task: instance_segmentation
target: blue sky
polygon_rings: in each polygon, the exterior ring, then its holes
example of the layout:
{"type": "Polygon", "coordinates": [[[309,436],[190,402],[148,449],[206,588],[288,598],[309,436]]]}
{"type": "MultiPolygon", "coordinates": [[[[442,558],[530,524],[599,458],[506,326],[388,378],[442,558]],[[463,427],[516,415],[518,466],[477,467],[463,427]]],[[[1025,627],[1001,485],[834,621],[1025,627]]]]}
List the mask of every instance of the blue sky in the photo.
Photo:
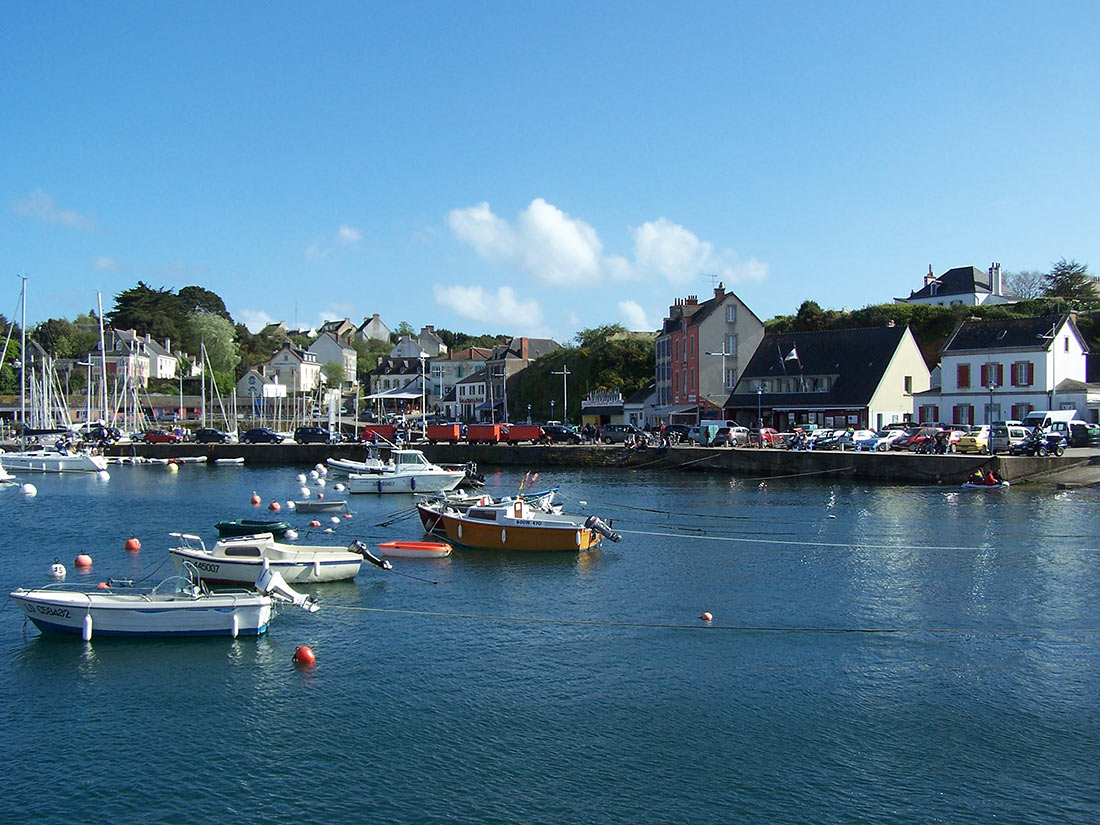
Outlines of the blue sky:
{"type": "Polygon", "coordinates": [[[328,318],[370,316],[471,332],[548,335],[566,342],[580,329],[614,322],[654,329],[676,297],[708,295],[719,278],[762,318],[793,312],[805,298],[836,309],[885,302],[919,287],[923,272],[1000,261],[1006,270],[1045,269],[1064,255],[1100,269],[1100,70],[1100,5],[1081,3],[644,3],[5,3],[0,8],[0,239],[0,312],[13,315],[21,273],[30,276],[28,322],[76,315],[141,280],[158,287],[206,286],[223,296],[234,318],[255,327],[269,318],[308,327],[328,318]]]}

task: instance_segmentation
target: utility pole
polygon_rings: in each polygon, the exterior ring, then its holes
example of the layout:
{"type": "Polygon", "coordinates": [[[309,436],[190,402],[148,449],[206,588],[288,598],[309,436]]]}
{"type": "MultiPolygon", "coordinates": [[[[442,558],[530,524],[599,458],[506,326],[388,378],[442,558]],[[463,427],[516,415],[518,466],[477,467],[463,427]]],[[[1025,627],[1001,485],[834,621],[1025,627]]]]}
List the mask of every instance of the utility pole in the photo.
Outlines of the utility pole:
{"type": "Polygon", "coordinates": [[[558,374],[562,375],[563,381],[563,416],[562,420],[565,424],[568,418],[567,407],[567,376],[571,374],[566,364],[563,363],[562,369],[558,371],[552,371],[551,374],[558,375],[558,374]]]}

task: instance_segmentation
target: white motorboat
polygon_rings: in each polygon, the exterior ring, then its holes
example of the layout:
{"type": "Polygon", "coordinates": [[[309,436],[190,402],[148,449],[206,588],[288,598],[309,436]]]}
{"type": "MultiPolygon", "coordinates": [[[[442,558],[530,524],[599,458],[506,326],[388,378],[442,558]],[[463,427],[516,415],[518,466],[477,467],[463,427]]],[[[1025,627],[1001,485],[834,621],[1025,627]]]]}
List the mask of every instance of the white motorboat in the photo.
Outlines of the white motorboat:
{"type": "Polygon", "coordinates": [[[28,472],[48,472],[53,473],[74,472],[97,473],[107,469],[106,459],[102,456],[79,451],[42,448],[4,453],[2,459],[4,466],[9,470],[28,472]]]}
{"type": "Polygon", "coordinates": [[[389,469],[349,474],[348,490],[352,493],[428,493],[445,492],[455,489],[467,476],[465,469],[447,469],[429,462],[421,450],[392,450],[393,467],[389,469]]]}
{"type": "Polygon", "coordinates": [[[315,600],[291,589],[277,572],[270,568],[262,569],[255,580],[255,590],[240,589],[212,592],[203,586],[194,567],[185,564],[182,574],[165,580],[150,590],[135,589],[131,580],[110,580],[95,587],[76,587],[61,584],[32,589],[18,588],[9,595],[22,609],[24,615],[44,633],[78,635],[88,642],[94,635],[127,637],[220,636],[259,635],[266,631],[277,603],[292,604],[313,613],[318,609],[315,600]]]}
{"type": "Polygon", "coordinates": [[[384,461],[380,458],[378,447],[372,447],[367,450],[365,461],[358,461],[350,459],[330,457],[326,460],[326,464],[335,471],[347,473],[361,473],[391,471],[395,468],[392,460],[384,461]]]}
{"type": "Polygon", "coordinates": [[[200,537],[188,534],[172,533],[182,543],[168,550],[178,569],[190,564],[196,569],[202,581],[209,584],[247,584],[255,581],[261,569],[269,568],[280,573],[288,583],[309,583],[347,580],[356,577],[363,561],[367,560],[383,568],[388,568],[388,564],[370,553],[362,542],[354,541],[348,547],[294,545],[276,542],[271,533],[223,538],[208,549],[200,537]]]}
{"type": "Polygon", "coordinates": [[[10,481],[14,480],[14,476],[9,473],[3,466],[2,462],[0,462],[0,482],[10,481]]]}

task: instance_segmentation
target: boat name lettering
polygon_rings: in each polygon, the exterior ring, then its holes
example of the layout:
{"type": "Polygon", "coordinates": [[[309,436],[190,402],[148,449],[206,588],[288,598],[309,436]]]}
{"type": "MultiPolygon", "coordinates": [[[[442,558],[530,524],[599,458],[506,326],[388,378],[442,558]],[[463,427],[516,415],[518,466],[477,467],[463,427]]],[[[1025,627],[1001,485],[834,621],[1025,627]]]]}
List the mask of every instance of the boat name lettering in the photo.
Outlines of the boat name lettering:
{"type": "Polygon", "coordinates": [[[213,563],[196,560],[190,562],[195,565],[196,568],[210,572],[216,572],[220,569],[220,564],[213,563]]]}
{"type": "Polygon", "coordinates": [[[526,526],[539,527],[543,526],[543,522],[536,520],[525,519],[516,520],[516,523],[522,525],[526,526]]]}
{"type": "MultiPolygon", "coordinates": [[[[72,618],[69,609],[59,608],[43,605],[35,605],[37,612],[41,614],[66,618],[72,618]]],[[[28,611],[32,607],[28,604],[28,611]]]]}

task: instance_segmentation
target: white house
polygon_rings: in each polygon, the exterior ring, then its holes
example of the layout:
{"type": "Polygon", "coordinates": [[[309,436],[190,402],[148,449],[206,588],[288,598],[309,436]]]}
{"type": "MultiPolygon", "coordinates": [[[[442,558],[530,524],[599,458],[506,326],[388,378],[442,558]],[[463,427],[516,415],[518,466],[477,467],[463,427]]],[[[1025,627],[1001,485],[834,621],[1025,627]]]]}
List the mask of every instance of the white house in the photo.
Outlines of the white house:
{"type": "Polygon", "coordinates": [[[1077,409],[1080,392],[1076,389],[1085,382],[1087,346],[1075,323],[1076,313],[1066,315],[1019,319],[966,320],[957,326],[941,350],[940,385],[915,397],[915,412],[919,421],[965,424],[984,424],[1003,419],[1023,420],[1027,413],[1036,409],[1077,409]],[[1060,391],[1065,384],[1066,394],[1060,391]]]}
{"type": "Polygon", "coordinates": [[[1019,300],[1017,296],[1005,292],[1001,264],[994,262],[985,274],[974,267],[960,267],[951,269],[938,276],[933,274],[931,264],[920,289],[912,292],[907,298],[894,298],[896,303],[922,304],[944,306],[971,306],[1013,303],[1019,300]]]}
{"type": "Polygon", "coordinates": [[[358,328],[357,333],[361,340],[366,341],[375,340],[385,342],[390,340],[391,332],[389,328],[382,322],[378,313],[374,313],[371,318],[364,318],[363,322],[358,328]]]}
{"type": "Polygon", "coordinates": [[[311,345],[308,351],[313,353],[321,365],[331,362],[340,364],[344,372],[343,388],[350,388],[356,386],[357,351],[337,335],[332,332],[323,332],[311,345]]]}
{"type": "Polygon", "coordinates": [[[260,366],[262,373],[287,387],[287,393],[310,392],[318,386],[321,365],[314,353],[294,347],[290,342],[285,342],[280,349],[275,352],[271,358],[260,366]]]}

